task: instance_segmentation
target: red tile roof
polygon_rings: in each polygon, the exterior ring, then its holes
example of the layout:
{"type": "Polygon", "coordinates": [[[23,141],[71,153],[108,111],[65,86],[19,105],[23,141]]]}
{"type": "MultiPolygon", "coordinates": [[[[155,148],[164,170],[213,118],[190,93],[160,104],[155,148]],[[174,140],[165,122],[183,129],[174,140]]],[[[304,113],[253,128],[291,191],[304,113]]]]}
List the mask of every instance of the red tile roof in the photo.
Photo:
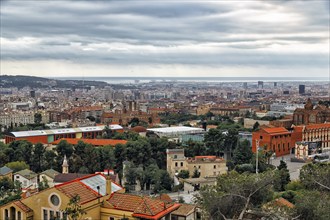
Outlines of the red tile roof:
{"type": "Polygon", "coordinates": [[[107,201],[116,209],[133,212],[133,216],[142,218],[151,219],[158,219],[170,212],[178,208],[180,204],[167,203],[158,199],[153,199],[149,197],[143,196],[143,197],[136,195],[117,193],[113,193],[107,201]]]}
{"type": "Polygon", "coordinates": [[[96,199],[98,198],[98,194],[93,190],[84,184],[78,181],[73,181],[75,182],[69,182],[67,185],[66,183],[59,185],[55,186],[56,188],[70,198],[72,198],[76,195],[79,195],[80,199],[80,204],[83,204],[96,199]]]}
{"type": "Polygon", "coordinates": [[[321,124],[315,124],[307,125],[306,124],[305,129],[309,130],[312,129],[319,129],[326,128],[330,128],[330,123],[323,123],[321,124]]]}
{"type": "Polygon", "coordinates": [[[283,127],[275,127],[271,128],[263,128],[264,131],[270,134],[286,134],[290,133],[288,130],[283,127]]]}
{"type": "Polygon", "coordinates": [[[12,203],[14,204],[18,207],[24,212],[27,213],[32,211],[32,209],[31,209],[26,205],[20,201],[19,200],[12,203]]]}
{"type": "Polygon", "coordinates": [[[51,143],[51,144],[55,145],[59,144],[60,141],[64,140],[68,142],[68,143],[73,145],[77,145],[79,141],[83,141],[84,143],[93,145],[94,146],[105,146],[109,145],[114,146],[118,144],[125,144],[128,142],[125,140],[107,139],[85,139],[67,138],[61,138],[63,139],[59,139],[51,143]]]}

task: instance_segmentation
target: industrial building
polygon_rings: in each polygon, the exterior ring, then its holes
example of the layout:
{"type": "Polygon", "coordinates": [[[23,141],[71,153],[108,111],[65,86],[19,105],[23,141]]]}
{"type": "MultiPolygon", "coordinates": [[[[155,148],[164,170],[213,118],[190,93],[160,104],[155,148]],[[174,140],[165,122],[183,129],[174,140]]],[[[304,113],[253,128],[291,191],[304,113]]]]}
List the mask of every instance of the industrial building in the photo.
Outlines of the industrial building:
{"type": "MultiPolygon", "coordinates": [[[[67,128],[47,130],[36,130],[28,131],[12,132],[8,135],[5,136],[5,143],[7,144],[14,141],[19,140],[26,140],[34,144],[39,142],[45,144],[49,144],[57,140],[64,138],[76,138],[78,139],[83,138],[88,139],[86,138],[94,139],[102,135],[104,130],[105,126],[96,126],[92,127],[67,128]]],[[[123,127],[119,125],[108,125],[109,129],[116,132],[124,132],[123,127]]]]}

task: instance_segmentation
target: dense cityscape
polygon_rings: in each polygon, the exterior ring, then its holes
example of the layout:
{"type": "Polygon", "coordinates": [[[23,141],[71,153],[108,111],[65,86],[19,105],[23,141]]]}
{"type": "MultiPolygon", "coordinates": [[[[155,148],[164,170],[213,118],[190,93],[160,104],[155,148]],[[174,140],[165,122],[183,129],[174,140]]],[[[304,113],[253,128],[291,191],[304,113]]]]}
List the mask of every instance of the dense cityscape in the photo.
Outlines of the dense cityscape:
{"type": "Polygon", "coordinates": [[[211,1],[151,1],[143,0],[121,1],[59,0],[55,1],[21,0],[0,1],[0,220],[243,220],[330,220],[330,13],[329,0],[301,1],[263,1],[259,0],[211,1]]]}
{"type": "MultiPolygon", "coordinates": [[[[163,218],[170,215],[173,220],[182,216],[200,219],[217,209],[229,216],[243,213],[244,218],[254,218],[266,215],[288,217],[304,210],[308,193],[322,193],[329,185],[329,166],[320,162],[329,161],[330,135],[329,83],[309,81],[300,82],[288,81],[265,82],[216,82],[153,81],[142,83],[137,80],[123,84],[112,84],[92,82],[90,87],[89,81],[76,80],[71,87],[62,88],[60,80],[55,85],[52,79],[41,88],[25,86],[20,88],[10,81],[18,76],[6,77],[10,87],[1,87],[1,111],[0,118],[2,143],[0,153],[2,184],[1,198],[2,209],[9,215],[10,206],[18,210],[23,207],[32,211],[35,204],[29,202],[53,194],[61,197],[49,202],[60,205],[59,200],[68,201],[76,193],[86,204],[82,209],[102,200],[113,204],[113,208],[105,208],[101,202],[98,213],[82,212],[77,214],[84,216],[111,216],[130,215],[135,216],[142,215],[155,216],[162,213],[163,218]],[[226,198],[208,193],[216,185],[221,193],[237,193],[238,189],[244,191],[239,195],[254,198],[255,202],[248,205],[259,212],[243,210],[245,200],[231,196],[226,198]],[[137,211],[142,201],[146,207],[158,206],[159,212],[137,211]],[[247,194],[245,191],[265,194],[262,198],[247,194]],[[111,198],[107,193],[107,181],[111,181],[111,198]],[[238,208],[233,209],[221,204],[231,202],[238,208]],[[268,187],[266,191],[255,188],[260,186],[268,187]],[[223,174],[228,174],[224,180],[218,177],[223,174]],[[227,189],[222,189],[222,184],[229,184],[227,189]],[[136,208],[126,207],[125,201],[136,208]],[[238,177],[242,182],[232,183],[238,177]],[[260,179],[252,179],[257,174],[260,179]],[[221,200],[213,204],[214,199],[221,200]],[[87,185],[88,190],[82,188],[87,185]],[[307,191],[301,195],[303,189],[307,191]]],[[[65,218],[65,210],[46,210],[43,215],[65,218]]],[[[28,219],[29,212],[18,212],[20,216],[28,219]]],[[[309,215],[318,215],[314,209],[309,215]]],[[[36,212],[35,217],[39,218],[40,213],[36,212]]]]}

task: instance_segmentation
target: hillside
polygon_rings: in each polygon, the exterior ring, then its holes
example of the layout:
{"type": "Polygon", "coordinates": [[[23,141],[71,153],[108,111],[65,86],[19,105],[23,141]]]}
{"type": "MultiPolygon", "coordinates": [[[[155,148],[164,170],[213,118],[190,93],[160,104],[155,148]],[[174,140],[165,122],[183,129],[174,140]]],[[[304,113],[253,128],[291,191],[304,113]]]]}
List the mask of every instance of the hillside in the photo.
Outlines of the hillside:
{"type": "Polygon", "coordinates": [[[51,79],[40,77],[29,76],[17,75],[14,76],[10,75],[2,75],[4,76],[0,76],[0,87],[4,88],[15,87],[22,88],[26,86],[28,86],[32,88],[65,88],[78,88],[94,86],[97,87],[103,87],[109,84],[105,83],[107,82],[95,81],[71,80],[59,80],[51,79]]]}

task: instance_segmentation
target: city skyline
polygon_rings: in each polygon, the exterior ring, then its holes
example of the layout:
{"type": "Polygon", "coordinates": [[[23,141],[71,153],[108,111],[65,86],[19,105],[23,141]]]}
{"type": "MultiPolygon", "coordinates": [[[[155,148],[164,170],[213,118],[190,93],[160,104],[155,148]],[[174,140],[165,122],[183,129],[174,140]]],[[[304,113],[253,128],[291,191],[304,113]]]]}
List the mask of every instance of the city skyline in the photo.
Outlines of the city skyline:
{"type": "Polygon", "coordinates": [[[229,2],[221,1],[205,2],[193,1],[177,2],[126,1],[99,2],[83,1],[1,1],[1,74],[16,75],[31,75],[45,77],[69,77],[106,76],[110,77],[123,76],[160,77],[164,76],[173,77],[260,77],[272,76],[285,77],[329,77],[329,1],[320,0],[307,2],[297,1],[233,1],[229,2]]]}

